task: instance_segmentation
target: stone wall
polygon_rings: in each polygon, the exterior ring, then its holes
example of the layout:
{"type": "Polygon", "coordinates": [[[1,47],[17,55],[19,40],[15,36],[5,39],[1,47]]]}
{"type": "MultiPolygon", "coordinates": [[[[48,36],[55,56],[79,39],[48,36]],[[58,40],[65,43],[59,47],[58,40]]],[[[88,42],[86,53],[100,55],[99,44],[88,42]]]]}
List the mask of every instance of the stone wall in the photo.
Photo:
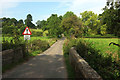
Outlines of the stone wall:
{"type": "Polygon", "coordinates": [[[70,62],[74,69],[76,73],[76,78],[81,78],[93,80],[102,80],[101,76],[92,68],[91,68],[87,62],[80,56],[79,55],[74,48],[75,47],[72,47],[69,52],[69,58],[70,62]]]}
{"type": "Polygon", "coordinates": [[[22,59],[23,59],[23,57],[24,53],[22,49],[24,48],[21,47],[19,47],[15,49],[11,49],[3,51],[2,52],[2,66],[12,64],[10,63],[15,63],[22,59]]]}

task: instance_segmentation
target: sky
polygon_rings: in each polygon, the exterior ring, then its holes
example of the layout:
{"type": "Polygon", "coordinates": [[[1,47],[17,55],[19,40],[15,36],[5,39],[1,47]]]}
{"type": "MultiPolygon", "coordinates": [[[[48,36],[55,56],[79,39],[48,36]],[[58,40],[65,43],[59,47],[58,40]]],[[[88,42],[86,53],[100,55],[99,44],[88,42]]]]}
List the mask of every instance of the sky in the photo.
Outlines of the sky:
{"type": "Polygon", "coordinates": [[[0,0],[0,18],[4,17],[15,18],[18,20],[22,19],[25,20],[27,15],[27,14],[31,14],[33,19],[33,21],[34,25],[37,21],[38,20],[42,21],[43,20],[47,20],[51,15],[52,14],[57,14],[58,16],[62,15],[63,16],[67,11],[71,11],[75,13],[79,18],[80,14],[81,13],[85,11],[92,11],[97,14],[101,14],[103,12],[102,9],[103,8],[104,8],[106,4],[106,0],[0,0]]]}

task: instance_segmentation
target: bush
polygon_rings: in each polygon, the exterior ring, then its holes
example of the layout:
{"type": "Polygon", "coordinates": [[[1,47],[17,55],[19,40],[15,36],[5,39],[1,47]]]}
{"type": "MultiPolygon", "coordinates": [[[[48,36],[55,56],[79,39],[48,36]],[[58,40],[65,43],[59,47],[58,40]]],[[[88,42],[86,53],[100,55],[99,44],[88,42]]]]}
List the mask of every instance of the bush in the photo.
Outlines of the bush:
{"type": "Polygon", "coordinates": [[[30,36],[43,36],[43,31],[40,29],[31,29],[31,30],[32,35],[30,36]]]}
{"type": "Polygon", "coordinates": [[[25,42],[20,39],[16,37],[14,37],[10,40],[9,41],[4,39],[4,38],[3,36],[2,47],[2,51],[9,49],[15,49],[16,48],[24,45],[25,46],[27,44],[23,43],[25,42]]]}
{"type": "Polygon", "coordinates": [[[65,54],[69,54],[69,49],[74,46],[74,48],[77,44],[77,41],[72,39],[70,40],[66,39],[63,46],[63,50],[65,54]]]}
{"type": "Polygon", "coordinates": [[[43,41],[39,39],[40,40],[34,40],[30,43],[32,44],[29,44],[31,50],[34,51],[39,50],[43,52],[44,51],[50,47],[48,42],[47,41],[43,41]],[[32,46],[31,47],[31,45],[32,45],[32,46]]]}
{"type": "Polygon", "coordinates": [[[118,71],[116,74],[116,72],[120,66],[119,65],[116,69],[115,66],[117,63],[116,62],[112,62],[112,59],[110,55],[109,55],[105,57],[101,55],[103,54],[98,53],[101,51],[94,49],[96,48],[92,48],[92,43],[88,43],[84,41],[80,41],[82,40],[78,41],[78,43],[76,47],[77,49],[77,51],[79,54],[81,56],[88,62],[91,67],[95,69],[98,73],[99,74],[101,75],[103,79],[109,79],[107,78],[111,79],[115,79],[118,78],[120,74],[119,73],[118,71]]]}
{"type": "Polygon", "coordinates": [[[65,57],[64,61],[65,60],[66,67],[68,75],[68,78],[71,78],[71,80],[75,80],[75,72],[71,65],[69,61],[69,50],[73,45],[74,47],[75,41],[75,40],[71,42],[73,43],[70,43],[70,40],[66,39],[63,45],[64,59],[65,57]]]}
{"type": "Polygon", "coordinates": [[[112,61],[111,55],[109,55],[105,57],[100,53],[100,51],[95,48],[92,47],[93,44],[88,42],[81,39],[78,39],[74,40],[66,40],[63,48],[65,54],[66,52],[67,54],[69,53],[69,49],[73,46],[75,47],[80,56],[84,58],[89,64],[92,68],[96,70],[100,76],[104,79],[112,79],[110,80],[118,79],[120,75],[120,67],[119,62],[112,61]]]}
{"type": "Polygon", "coordinates": [[[87,38],[118,38],[118,36],[116,36],[113,34],[108,34],[104,35],[103,36],[101,35],[87,35],[83,37],[87,38]]]}

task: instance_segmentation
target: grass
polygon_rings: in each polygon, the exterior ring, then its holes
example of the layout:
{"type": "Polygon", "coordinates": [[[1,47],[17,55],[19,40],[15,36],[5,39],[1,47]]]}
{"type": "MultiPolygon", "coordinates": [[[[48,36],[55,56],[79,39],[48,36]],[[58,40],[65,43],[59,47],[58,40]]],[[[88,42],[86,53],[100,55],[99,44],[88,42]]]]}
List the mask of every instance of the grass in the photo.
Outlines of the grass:
{"type": "Polygon", "coordinates": [[[115,45],[111,45],[109,46],[110,41],[111,42],[114,42],[119,44],[119,40],[118,42],[119,39],[115,38],[87,38],[83,39],[86,40],[86,41],[93,44],[92,47],[100,51],[100,52],[104,57],[108,55],[112,55],[113,62],[114,60],[119,58],[120,60],[120,48],[119,47],[115,45]]]}
{"type": "Polygon", "coordinates": [[[79,38],[77,39],[72,39],[65,41],[63,48],[64,52],[64,56],[67,61],[68,59],[68,62],[65,61],[66,63],[68,74],[69,77],[71,77],[74,72],[75,71],[71,71],[74,69],[69,68],[72,66],[70,65],[69,64],[69,50],[72,46],[76,47],[76,49],[78,53],[79,55],[80,53],[80,56],[84,58],[93,69],[97,71],[100,76],[104,79],[109,79],[111,80],[118,79],[120,75],[120,61],[118,57],[119,54],[120,56],[120,53],[118,51],[119,49],[120,48],[114,45],[109,46],[109,43],[112,42],[119,43],[117,38],[82,38],[84,39],[79,38]],[[110,52],[107,51],[112,51],[110,52]]]}
{"type": "Polygon", "coordinates": [[[32,33],[32,31],[44,32],[43,31],[42,29],[41,29],[30,29],[32,33]]]}
{"type": "Polygon", "coordinates": [[[68,75],[68,78],[70,78],[70,80],[75,80],[75,72],[69,61],[68,46],[65,45],[68,43],[67,39],[66,39],[63,45],[63,49],[64,55],[63,53],[65,62],[68,75]]]}
{"type": "Polygon", "coordinates": [[[71,65],[69,61],[69,55],[68,54],[64,54],[64,56],[66,67],[68,75],[68,78],[72,78],[69,80],[75,80],[75,72],[71,65]]]}
{"type": "MultiPolygon", "coordinates": [[[[47,40],[47,41],[51,39],[48,37],[30,37],[30,40],[28,40],[29,42],[35,40],[35,39],[38,40],[38,39],[43,40],[47,40]]],[[[6,38],[4,39],[9,41],[13,38],[11,37],[5,37],[6,38]]],[[[20,39],[24,40],[24,36],[21,36],[20,39]]],[[[3,40],[3,36],[2,39],[0,36],[0,40],[3,40]]]]}
{"type": "Polygon", "coordinates": [[[37,50],[35,51],[31,52],[33,53],[29,53],[29,56],[34,56],[32,57],[36,56],[42,52],[41,50],[37,50]]]}

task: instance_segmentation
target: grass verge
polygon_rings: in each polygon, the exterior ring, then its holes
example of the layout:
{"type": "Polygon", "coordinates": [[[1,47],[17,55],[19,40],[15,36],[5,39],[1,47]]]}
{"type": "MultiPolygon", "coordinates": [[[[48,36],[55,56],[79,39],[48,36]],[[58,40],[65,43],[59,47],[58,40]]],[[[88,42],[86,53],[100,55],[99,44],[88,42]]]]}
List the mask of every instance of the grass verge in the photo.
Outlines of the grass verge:
{"type": "Polygon", "coordinates": [[[68,75],[68,78],[71,80],[75,80],[75,72],[69,61],[69,55],[68,50],[66,53],[67,45],[66,47],[67,40],[65,40],[65,42],[63,46],[63,53],[65,62],[68,75]]]}

